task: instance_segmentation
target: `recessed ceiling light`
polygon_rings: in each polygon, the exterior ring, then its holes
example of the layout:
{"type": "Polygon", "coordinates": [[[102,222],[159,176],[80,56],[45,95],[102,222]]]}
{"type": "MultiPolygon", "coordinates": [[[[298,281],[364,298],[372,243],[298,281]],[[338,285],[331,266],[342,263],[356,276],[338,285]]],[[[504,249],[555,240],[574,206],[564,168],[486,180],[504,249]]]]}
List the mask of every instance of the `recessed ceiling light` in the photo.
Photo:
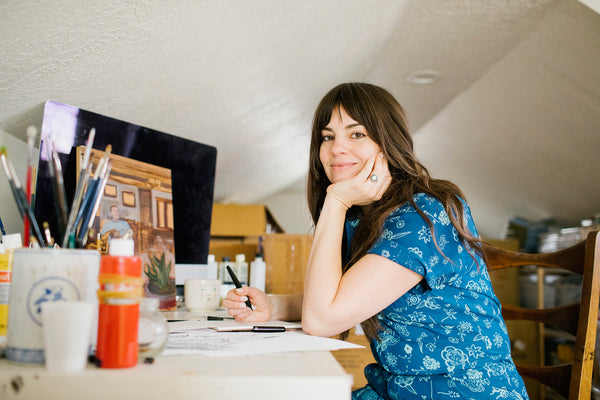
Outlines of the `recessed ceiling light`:
{"type": "Polygon", "coordinates": [[[406,82],[413,84],[421,85],[425,85],[430,84],[438,80],[441,75],[439,71],[431,69],[423,69],[412,72],[405,77],[406,82]]]}

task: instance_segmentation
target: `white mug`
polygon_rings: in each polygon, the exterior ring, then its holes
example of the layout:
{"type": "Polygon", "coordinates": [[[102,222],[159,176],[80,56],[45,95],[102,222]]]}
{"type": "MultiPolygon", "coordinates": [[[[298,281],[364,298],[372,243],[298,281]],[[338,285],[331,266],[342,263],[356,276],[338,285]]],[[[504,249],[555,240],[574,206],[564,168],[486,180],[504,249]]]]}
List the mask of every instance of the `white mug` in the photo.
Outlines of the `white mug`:
{"type": "Polygon", "coordinates": [[[220,301],[220,289],[221,283],[219,279],[187,279],[184,284],[184,297],[186,306],[191,312],[204,311],[212,311],[218,308],[220,301]]]}
{"type": "Polygon", "coordinates": [[[21,364],[44,364],[45,360],[42,324],[41,304],[45,302],[64,301],[81,301],[95,304],[94,327],[97,323],[97,294],[100,254],[97,250],[63,249],[37,249],[21,248],[14,251],[11,286],[9,296],[9,310],[6,355],[8,361],[21,364]]]}

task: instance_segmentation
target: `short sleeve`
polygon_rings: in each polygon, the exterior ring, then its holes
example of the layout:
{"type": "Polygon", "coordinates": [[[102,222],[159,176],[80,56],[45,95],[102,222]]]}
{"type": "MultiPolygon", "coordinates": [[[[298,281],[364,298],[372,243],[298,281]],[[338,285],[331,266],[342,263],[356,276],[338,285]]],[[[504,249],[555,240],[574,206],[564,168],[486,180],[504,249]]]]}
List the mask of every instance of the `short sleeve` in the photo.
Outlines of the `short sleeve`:
{"type": "Polygon", "coordinates": [[[466,253],[457,233],[441,203],[435,197],[424,194],[417,194],[414,198],[416,206],[430,219],[433,226],[435,235],[435,242],[433,239],[432,230],[426,221],[411,204],[407,203],[391,213],[384,223],[382,233],[368,253],[380,255],[423,276],[431,289],[442,285],[455,277],[462,264],[462,253],[466,253]]]}

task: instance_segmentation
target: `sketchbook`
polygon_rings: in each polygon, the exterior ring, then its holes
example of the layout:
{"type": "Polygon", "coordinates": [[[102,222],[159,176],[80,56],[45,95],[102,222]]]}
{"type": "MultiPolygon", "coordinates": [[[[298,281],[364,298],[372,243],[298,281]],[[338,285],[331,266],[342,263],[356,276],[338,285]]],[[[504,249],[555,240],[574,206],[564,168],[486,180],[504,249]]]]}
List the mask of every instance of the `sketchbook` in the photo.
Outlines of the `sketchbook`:
{"type": "Polygon", "coordinates": [[[328,351],[351,348],[361,348],[365,347],[356,344],[335,339],[312,336],[302,332],[300,323],[283,321],[272,321],[257,323],[244,323],[232,321],[180,321],[169,323],[170,332],[167,347],[161,355],[191,355],[200,354],[216,357],[299,351],[328,351]],[[258,333],[250,331],[242,332],[243,328],[253,327],[260,326],[266,327],[281,326],[286,328],[286,332],[278,332],[258,333]],[[234,328],[238,331],[225,330],[234,328]],[[218,326],[222,329],[217,331],[218,326]]]}

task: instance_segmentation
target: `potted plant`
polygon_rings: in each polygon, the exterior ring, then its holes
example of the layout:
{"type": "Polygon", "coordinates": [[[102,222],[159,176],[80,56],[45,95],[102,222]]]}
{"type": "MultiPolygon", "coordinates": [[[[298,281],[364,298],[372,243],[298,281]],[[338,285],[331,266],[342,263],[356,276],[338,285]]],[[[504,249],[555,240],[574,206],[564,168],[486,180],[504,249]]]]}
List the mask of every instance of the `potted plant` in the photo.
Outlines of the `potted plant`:
{"type": "Polygon", "coordinates": [[[175,279],[170,276],[173,265],[171,259],[167,262],[165,253],[163,251],[159,258],[155,253],[149,253],[149,261],[145,265],[145,272],[148,279],[145,285],[145,290],[148,297],[158,297],[160,302],[159,308],[162,310],[168,310],[176,308],[176,288],[175,279]]]}

